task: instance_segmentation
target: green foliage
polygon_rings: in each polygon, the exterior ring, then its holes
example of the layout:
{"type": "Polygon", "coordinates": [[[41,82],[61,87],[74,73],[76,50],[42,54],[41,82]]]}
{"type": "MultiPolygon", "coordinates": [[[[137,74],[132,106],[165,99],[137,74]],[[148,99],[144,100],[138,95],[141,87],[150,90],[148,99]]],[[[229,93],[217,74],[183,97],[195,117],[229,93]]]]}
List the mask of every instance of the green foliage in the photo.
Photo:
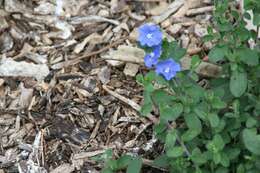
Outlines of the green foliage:
{"type": "Polygon", "coordinates": [[[244,143],[247,149],[252,152],[252,153],[256,155],[260,155],[260,135],[257,135],[256,133],[256,129],[245,129],[243,132],[243,137],[244,143]]]}
{"type": "Polygon", "coordinates": [[[186,54],[186,50],[180,47],[176,41],[170,42],[166,41],[168,40],[163,40],[162,46],[163,50],[163,52],[161,56],[161,59],[173,58],[174,60],[178,61],[186,54]]]}
{"type": "Polygon", "coordinates": [[[258,0],[245,0],[244,3],[245,9],[248,10],[252,10],[254,14],[253,19],[253,24],[259,26],[260,24],[260,5],[258,0]]]}
{"type": "Polygon", "coordinates": [[[217,62],[221,60],[224,60],[225,55],[227,54],[228,50],[227,46],[217,46],[219,45],[215,46],[216,47],[212,48],[208,55],[210,61],[215,62],[217,62]]]}
{"type": "MultiPolygon", "coordinates": [[[[142,162],[141,158],[138,157],[134,157],[129,155],[124,155],[120,157],[120,158],[116,160],[112,159],[112,154],[110,157],[105,159],[103,157],[103,161],[104,161],[106,165],[104,169],[103,169],[101,173],[112,173],[121,170],[126,169],[126,172],[129,173],[139,173],[142,167],[142,162]]],[[[101,155],[101,159],[103,156],[104,155],[101,155]]],[[[111,151],[110,149],[109,151],[111,151]]]]}
{"type": "Polygon", "coordinates": [[[142,167],[142,160],[139,158],[135,158],[131,160],[127,168],[127,169],[126,173],[139,173],[142,167]]]}
{"type": "MultiPolygon", "coordinates": [[[[253,173],[260,173],[260,125],[259,121],[260,115],[260,89],[259,40],[255,31],[250,31],[246,29],[246,22],[243,20],[252,18],[249,13],[242,14],[235,8],[234,1],[230,0],[215,0],[215,8],[213,20],[213,26],[208,28],[208,35],[204,37],[204,41],[212,41],[215,45],[208,53],[210,62],[222,66],[222,74],[217,78],[209,80],[209,88],[203,88],[196,82],[199,78],[195,70],[201,62],[200,57],[196,55],[192,57],[190,69],[177,73],[176,77],[170,81],[166,81],[162,77],[151,71],[144,76],[139,75],[136,80],[144,87],[144,102],[141,114],[144,116],[154,111],[160,113],[160,122],[154,125],[153,129],[156,136],[164,145],[164,152],[155,159],[153,164],[157,167],[168,169],[170,173],[253,173]],[[248,43],[249,39],[256,41],[255,47],[250,48],[248,43]],[[171,127],[172,123],[176,126],[171,127]]],[[[106,161],[107,165],[105,170],[112,172],[125,168],[129,172],[138,172],[141,168],[141,159],[128,156],[123,156],[117,160],[110,160],[106,161]]],[[[185,55],[186,51],[179,46],[176,42],[170,42],[164,40],[162,46],[163,50],[161,59],[170,57],[178,61],[185,55]]],[[[254,14],[253,19],[254,24],[260,27],[260,5],[259,0],[245,0],[245,6],[246,10],[252,10],[254,14]]]]}
{"type": "Polygon", "coordinates": [[[232,94],[236,97],[239,97],[243,95],[241,94],[244,94],[247,88],[247,74],[245,72],[241,72],[236,71],[232,72],[230,80],[230,90],[232,94]]]}

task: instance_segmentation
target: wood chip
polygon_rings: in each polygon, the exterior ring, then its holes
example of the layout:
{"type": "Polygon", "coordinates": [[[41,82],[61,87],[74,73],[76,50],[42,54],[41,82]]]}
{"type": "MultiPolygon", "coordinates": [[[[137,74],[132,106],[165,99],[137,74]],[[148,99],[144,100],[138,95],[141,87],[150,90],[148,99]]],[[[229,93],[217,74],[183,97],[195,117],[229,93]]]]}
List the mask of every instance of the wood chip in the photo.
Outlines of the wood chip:
{"type": "Polygon", "coordinates": [[[124,73],[125,75],[133,77],[136,76],[137,72],[138,72],[139,66],[138,64],[128,63],[127,62],[124,69],[124,73]]]}
{"type": "Polygon", "coordinates": [[[0,78],[0,87],[4,84],[5,80],[0,78]]]}
{"type": "MultiPolygon", "coordinates": [[[[203,76],[209,77],[213,77],[213,78],[217,77],[221,74],[222,70],[222,68],[220,66],[206,62],[201,62],[201,64],[197,67],[195,71],[200,75],[203,76]]],[[[191,58],[186,56],[185,57],[181,59],[181,63],[182,67],[183,70],[188,69],[190,68],[191,60],[191,58]]]]}
{"type": "Polygon", "coordinates": [[[102,41],[102,36],[100,36],[100,35],[96,33],[92,33],[92,34],[88,36],[80,43],[75,46],[74,51],[76,54],[80,53],[84,48],[86,45],[86,44],[90,42],[90,43],[94,44],[101,43],[102,41]]]}
{"type": "MultiPolygon", "coordinates": [[[[143,58],[145,54],[145,53],[142,49],[135,47],[123,45],[120,45],[117,50],[113,50],[111,51],[107,54],[101,57],[107,60],[114,60],[126,62],[139,63],[143,63],[143,58]]],[[[107,61],[110,62],[112,61],[107,61]]]]}
{"type": "Polygon", "coordinates": [[[25,88],[23,83],[21,83],[21,93],[19,101],[19,104],[20,108],[27,108],[31,102],[33,95],[33,91],[35,91],[31,88],[25,88]]]}
{"type": "Polygon", "coordinates": [[[69,164],[63,164],[59,166],[54,169],[55,170],[50,171],[50,173],[66,173],[64,172],[69,173],[70,173],[74,171],[75,168],[71,165],[69,164]]]}
{"type": "Polygon", "coordinates": [[[170,26],[167,28],[167,32],[168,31],[172,34],[174,35],[178,33],[179,33],[180,29],[181,31],[182,25],[180,24],[175,24],[170,26]]]}
{"type": "Polygon", "coordinates": [[[49,73],[49,69],[47,65],[45,64],[41,64],[37,65],[32,63],[22,62],[17,62],[13,60],[10,58],[5,58],[1,60],[0,65],[0,76],[11,76],[15,77],[19,76],[26,77],[33,77],[40,81],[44,79],[49,73]]]}
{"type": "Polygon", "coordinates": [[[163,10],[164,11],[167,10],[168,6],[168,3],[164,1],[163,1],[159,3],[160,4],[154,7],[155,8],[149,9],[150,10],[146,11],[146,14],[154,16],[157,16],[161,14],[163,10]]]}
{"type": "Polygon", "coordinates": [[[186,1],[182,0],[177,0],[175,1],[168,6],[167,10],[166,10],[160,15],[152,17],[153,21],[157,24],[160,23],[166,19],[173,13],[177,11],[183,4],[184,6],[184,2],[186,1]]]}
{"type": "Polygon", "coordinates": [[[208,12],[210,12],[214,10],[214,6],[209,6],[205,7],[193,9],[188,10],[186,13],[187,16],[191,16],[201,14],[208,12]]]}
{"type": "Polygon", "coordinates": [[[115,25],[119,25],[120,23],[121,22],[111,19],[109,19],[104,17],[92,15],[91,16],[75,17],[74,17],[70,19],[70,23],[74,25],[85,23],[101,22],[107,22],[115,25]]]}
{"type": "Polygon", "coordinates": [[[78,153],[80,154],[76,154],[73,156],[73,160],[84,159],[84,158],[88,158],[101,154],[105,152],[105,150],[95,150],[97,151],[84,152],[78,153]]]}

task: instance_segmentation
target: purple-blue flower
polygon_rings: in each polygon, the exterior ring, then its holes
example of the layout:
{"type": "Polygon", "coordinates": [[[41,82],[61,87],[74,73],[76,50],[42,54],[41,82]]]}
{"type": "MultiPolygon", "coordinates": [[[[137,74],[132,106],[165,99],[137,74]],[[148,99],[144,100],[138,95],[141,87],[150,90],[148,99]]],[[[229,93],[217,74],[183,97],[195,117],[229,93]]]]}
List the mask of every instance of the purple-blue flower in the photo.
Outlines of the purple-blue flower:
{"type": "Polygon", "coordinates": [[[180,64],[176,63],[173,59],[166,59],[168,60],[160,61],[156,66],[156,73],[162,75],[167,80],[171,80],[176,74],[178,72],[182,69],[181,68],[180,64]]]}
{"type": "Polygon", "coordinates": [[[145,65],[149,68],[153,67],[152,66],[157,64],[158,62],[159,57],[161,56],[161,45],[154,47],[153,51],[147,54],[146,55],[144,58],[145,65]]]}
{"type": "Polygon", "coordinates": [[[138,30],[139,30],[139,35],[138,40],[142,46],[146,46],[151,47],[156,46],[160,44],[161,44],[163,35],[160,29],[160,27],[154,24],[145,24],[141,26],[140,26],[138,30]]]}

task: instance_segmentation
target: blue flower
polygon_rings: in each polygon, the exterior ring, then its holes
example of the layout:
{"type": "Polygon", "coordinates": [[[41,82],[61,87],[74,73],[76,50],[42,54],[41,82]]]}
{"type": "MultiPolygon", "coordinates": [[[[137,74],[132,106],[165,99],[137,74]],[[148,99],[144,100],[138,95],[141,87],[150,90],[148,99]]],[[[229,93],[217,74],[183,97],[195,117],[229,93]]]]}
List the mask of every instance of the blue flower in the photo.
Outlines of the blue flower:
{"type": "Polygon", "coordinates": [[[157,64],[158,60],[161,55],[161,47],[160,45],[155,47],[154,47],[153,51],[147,54],[146,55],[144,58],[145,65],[149,68],[153,67],[152,66],[157,64]]]}
{"type": "Polygon", "coordinates": [[[178,72],[182,69],[181,68],[180,64],[176,63],[173,59],[167,59],[169,60],[160,61],[156,66],[156,73],[162,75],[163,75],[166,80],[171,80],[176,74],[178,72]]]}
{"type": "Polygon", "coordinates": [[[140,26],[138,30],[139,30],[139,35],[138,40],[142,46],[146,46],[151,47],[156,46],[160,44],[161,44],[163,35],[160,29],[160,27],[154,24],[145,24],[141,26],[140,26]]]}

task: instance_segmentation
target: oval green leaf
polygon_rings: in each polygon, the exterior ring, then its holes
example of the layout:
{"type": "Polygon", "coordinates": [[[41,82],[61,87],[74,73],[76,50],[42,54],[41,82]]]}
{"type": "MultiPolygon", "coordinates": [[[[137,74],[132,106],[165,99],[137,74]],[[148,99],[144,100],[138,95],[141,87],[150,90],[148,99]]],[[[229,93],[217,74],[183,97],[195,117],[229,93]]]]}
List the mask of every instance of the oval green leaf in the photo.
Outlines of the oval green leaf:
{"type": "Polygon", "coordinates": [[[230,90],[233,96],[238,97],[242,96],[245,92],[247,88],[247,74],[244,72],[242,72],[234,71],[232,74],[230,82],[230,90]]]}

